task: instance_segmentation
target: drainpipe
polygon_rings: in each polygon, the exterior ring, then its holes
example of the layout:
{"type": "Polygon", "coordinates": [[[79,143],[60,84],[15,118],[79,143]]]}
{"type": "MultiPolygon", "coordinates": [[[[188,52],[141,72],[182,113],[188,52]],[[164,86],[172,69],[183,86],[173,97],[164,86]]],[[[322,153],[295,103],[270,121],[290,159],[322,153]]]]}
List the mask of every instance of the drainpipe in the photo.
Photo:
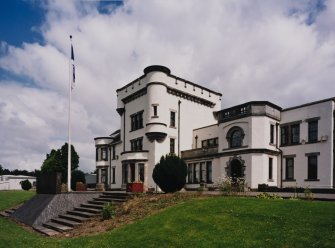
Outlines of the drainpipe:
{"type": "Polygon", "coordinates": [[[178,104],[178,157],[180,157],[180,106],[181,102],[179,99],[178,104]]]}
{"type": "Polygon", "coordinates": [[[279,130],[278,132],[279,123],[276,123],[276,149],[278,149],[280,153],[280,188],[282,188],[283,176],[283,153],[281,149],[279,148],[278,143],[278,136],[279,130]]]}

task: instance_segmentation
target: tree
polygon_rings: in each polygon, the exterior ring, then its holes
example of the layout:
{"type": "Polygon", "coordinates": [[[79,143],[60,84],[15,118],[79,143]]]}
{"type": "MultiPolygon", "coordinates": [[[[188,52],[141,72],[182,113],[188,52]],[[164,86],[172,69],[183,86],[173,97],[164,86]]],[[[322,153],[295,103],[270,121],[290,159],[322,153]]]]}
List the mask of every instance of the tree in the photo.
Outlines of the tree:
{"type": "MultiPolygon", "coordinates": [[[[56,150],[52,149],[50,153],[46,155],[46,158],[43,163],[41,169],[41,173],[52,172],[61,172],[62,174],[62,182],[66,183],[67,181],[67,174],[68,168],[67,170],[68,158],[68,145],[66,142],[61,148],[56,150]]],[[[76,170],[79,166],[79,157],[73,145],[71,145],[71,171],[76,170]]]]}
{"type": "Polygon", "coordinates": [[[24,180],[20,182],[21,186],[22,189],[27,191],[31,189],[32,187],[32,186],[31,182],[27,179],[25,180],[24,180]]]}
{"type": "Polygon", "coordinates": [[[71,186],[72,190],[75,190],[76,186],[76,183],[79,182],[86,183],[85,174],[80,170],[74,170],[73,172],[72,170],[71,177],[71,186]]]}
{"type": "Polygon", "coordinates": [[[169,154],[161,157],[160,161],[155,167],[153,171],[153,178],[156,184],[166,193],[170,193],[178,191],[182,189],[186,183],[187,169],[186,163],[180,158],[173,154],[169,154]]]}

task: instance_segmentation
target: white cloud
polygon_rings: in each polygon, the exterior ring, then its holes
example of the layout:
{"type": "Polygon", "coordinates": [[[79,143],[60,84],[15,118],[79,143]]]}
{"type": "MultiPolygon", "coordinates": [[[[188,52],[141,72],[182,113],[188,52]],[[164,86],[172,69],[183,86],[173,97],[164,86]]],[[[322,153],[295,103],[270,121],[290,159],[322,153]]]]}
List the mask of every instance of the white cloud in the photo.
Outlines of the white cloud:
{"type": "Polygon", "coordinates": [[[73,141],[81,158],[80,167],[88,172],[94,170],[94,137],[106,135],[119,127],[119,117],[116,112],[116,89],[138,77],[146,66],[153,64],[161,64],[169,67],[173,74],[201,84],[223,93],[223,106],[226,107],[252,100],[268,100],[285,107],[334,96],[333,72],[335,68],[335,38],[333,26],[335,13],[335,5],[333,1],[324,2],[326,7],[322,12],[310,6],[316,6],[315,1],[280,1],[214,0],[208,1],[178,0],[170,1],[130,0],[109,14],[100,14],[96,8],[97,3],[89,1],[50,1],[45,4],[46,11],[46,21],[40,29],[47,45],[25,44],[21,48],[10,46],[1,41],[1,51],[6,54],[0,58],[0,67],[17,74],[27,76],[34,81],[36,88],[29,88],[17,82],[0,82],[0,128],[7,131],[1,133],[1,140],[7,140],[0,145],[0,161],[5,167],[38,168],[49,150],[61,146],[67,139],[67,89],[68,75],[69,35],[72,33],[75,52],[77,84],[73,94],[73,141]],[[312,10],[316,21],[311,25],[306,24],[312,10]]]}

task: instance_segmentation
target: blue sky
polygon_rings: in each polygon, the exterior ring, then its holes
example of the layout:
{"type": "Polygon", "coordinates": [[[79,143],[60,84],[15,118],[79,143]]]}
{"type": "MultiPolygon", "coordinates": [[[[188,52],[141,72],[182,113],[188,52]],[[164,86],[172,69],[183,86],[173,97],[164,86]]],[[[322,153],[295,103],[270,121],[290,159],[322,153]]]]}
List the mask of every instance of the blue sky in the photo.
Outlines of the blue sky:
{"type": "Polygon", "coordinates": [[[1,18],[0,27],[0,34],[1,40],[3,40],[10,44],[17,46],[21,46],[24,41],[29,43],[34,42],[43,42],[43,38],[38,31],[39,26],[43,23],[44,15],[44,11],[42,7],[37,4],[28,1],[16,0],[5,0],[0,2],[0,14],[1,18]]]}
{"type": "Polygon", "coordinates": [[[69,0],[32,1],[5,0],[0,2],[0,138],[0,164],[9,169],[38,169],[51,149],[60,147],[67,139],[68,70],[70,51],[69,34],[73,35],[76,64],[76,87],[73,92],[73,142],[80,156],[80,168],[88,172],[94,170],[95,161],[94,137],[108,135],[120,127],[119,117],[116,111],[116,89],[141,76],[144,68],[152,64],[160,64],[169,67],[173,74],[223,93],[222,108],[256,100],[267,100],[283,107],[288,107],[335,96],[334,72],[335,68],[335,1],[325,0],[253,0],[168,0],[91,1],[69,0]]]}

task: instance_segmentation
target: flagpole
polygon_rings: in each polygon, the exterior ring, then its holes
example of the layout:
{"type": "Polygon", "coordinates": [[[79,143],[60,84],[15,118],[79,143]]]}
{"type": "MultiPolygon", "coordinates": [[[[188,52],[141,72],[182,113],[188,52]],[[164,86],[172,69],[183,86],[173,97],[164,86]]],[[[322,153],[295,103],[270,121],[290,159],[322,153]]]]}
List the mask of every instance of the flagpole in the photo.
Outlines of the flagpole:
{"type": "MultiPolygon", "coordinates": [[[[71,77],[71,59],[70,57],[69,64],[69,101],[68,120],[68,172],[67,170],[68,174],[67,178],[68,192],[72,191],[71,190],[71,109],[72,91],[72,85],[73,77],[71,77]]],[[[70,35],[71,51],[72,54],[72,35],[70,35]]]]}

